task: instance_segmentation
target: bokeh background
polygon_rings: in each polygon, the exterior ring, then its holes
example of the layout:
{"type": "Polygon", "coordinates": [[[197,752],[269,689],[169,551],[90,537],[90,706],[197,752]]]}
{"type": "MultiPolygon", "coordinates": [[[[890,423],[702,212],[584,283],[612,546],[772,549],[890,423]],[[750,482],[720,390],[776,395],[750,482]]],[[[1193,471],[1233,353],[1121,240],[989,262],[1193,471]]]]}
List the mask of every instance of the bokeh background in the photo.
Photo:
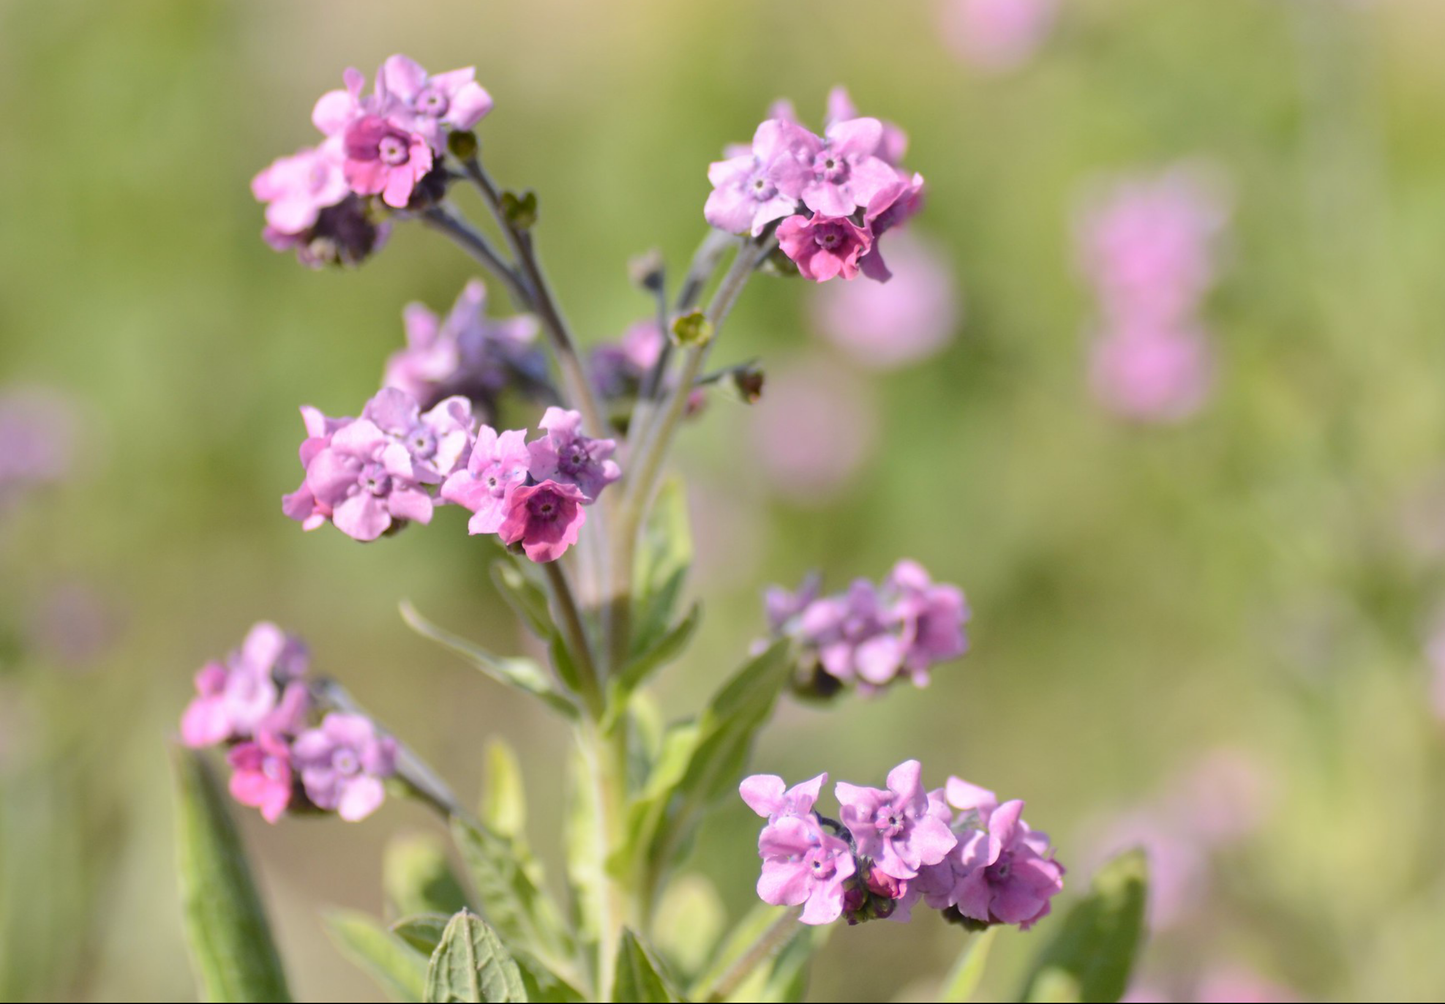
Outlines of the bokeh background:
{"type": "MultiPolygon", "coordinates": [[[[494,175],[541,193],[540,248],[584,340],[612,339],[649,309],[626,279],[626,257],[656,245],[679,270],[701,234],[706,165],[784,95],[818,128],[828,87],[846,82],[862,110],[903,124],[930,200],[912,230],[942,256],[962,307],[936,353],[884,371],[828,337],[817,289],[770,278],[754,282],[714,358],[761,358],[775,382],[754,408],[720,399],[682,439],[708,616],[702,639],[661,691],[668,711],[685,713],[761,631],[759,587],[822,569],[833,587],[912,555],[966,590],[975,611],[968,658],[938,671],[931,689],[780,711],[754,758],[759,770],[877,782],[895,762],[918,755],[937,784],[952,772],[1027,801],[1030,822],[1051,832],[1077,891],[1109,846],[1144,840],[1161,882],[1137,993],[1167,999],[1436,999],[1445,988],[1445,727],[1432,700],[1431,632],[1445,588],[1445,60],[1445,5],[1431,0],[1066,0],[1037,40],[1002,61],[956,34],[943,0],[583,4],[565,0],[459,3],[0,0],[0,392],[58,442],[56,466],[4,496],[0,548],[0,997],[29,1000],[193,1000],[177,907],[166,752],[197,667],[267,617],[308,638],[320,670],[340,677],[464,791],[476,790],[485,738],[501,733],[523,750],[535,843],[555,860],[564,743],[545,714],[408,632],[395,612],[399,597],[500,650],[524,644],[486,575],[489,544],[466,538],[460,512],[367,547],[328,529],[305,535],[278,508],[298,480],[299,403],[354,414],[401,340],[404,302],[447,308],[474,268],[436,236],[406,227],[362,270],[312,272],[264,246],[248,179],[274,157],[312,140],[309,106],[351,64],[370,71],[395,50],[437,69],[474,63],[498,105],[481,129],[494,175]],[[1087,379],[1095,302],[1077,267],[1074,233],[1082,193],[1117,174],[1153,173],[1187,159],[1225,179],[1231,209],[1201,317],[1215,352],[1215,386],[1202,408],[1180,422],[1129,422],[1100,404],[1087,379]],[[767,454],[793,427],[808,430],[801,453],[767,454]]],[[[367,822],[243,820],[300,999],[379,999],[324,938],[316,912],[333,903],[380,912],[379,860],[394,834],[435,828],[422,809],[393,801],[367,822]]],[[[926,999],[958,949],[959,931],[932,918],[837,930],[814,972],[814,999],[926,999]]],[[[734,916],[751,902],[756,822],[740,803],[717,814],[693,861],[734,916]]],[[[984,995],[1006,1000],[1038,933],[999,938],[984,995]]]]}

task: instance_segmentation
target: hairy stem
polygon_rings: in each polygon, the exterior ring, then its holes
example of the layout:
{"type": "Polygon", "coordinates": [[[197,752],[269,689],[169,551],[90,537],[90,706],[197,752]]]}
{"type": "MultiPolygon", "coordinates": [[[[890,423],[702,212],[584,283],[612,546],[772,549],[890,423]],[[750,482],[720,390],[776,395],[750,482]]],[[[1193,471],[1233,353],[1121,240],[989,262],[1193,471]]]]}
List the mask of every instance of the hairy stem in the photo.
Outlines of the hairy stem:
{"type": "Polygon", "coordinates": [[[475,156],[462,161],[463,168],[494,216],[513,253],[530,293],[527,301],[538,316],[554,350],[568,398],[582,414],[584,426],[591,436],[604,437],[607,431],[606,422],[574,340],[540,264],[529,231],[516,227],[504,211],[499,190],[475,156]]]}
{"type": "Polygon", "coordinates": [[[504,282],[514,300],[525,308],[531,305],[531,293],[512,267],[506,263],[490,242],[456,211],[448,207],[438,206],[426,210],[420,217],[424,224],[446,235],[466,252],[504,282]]]}

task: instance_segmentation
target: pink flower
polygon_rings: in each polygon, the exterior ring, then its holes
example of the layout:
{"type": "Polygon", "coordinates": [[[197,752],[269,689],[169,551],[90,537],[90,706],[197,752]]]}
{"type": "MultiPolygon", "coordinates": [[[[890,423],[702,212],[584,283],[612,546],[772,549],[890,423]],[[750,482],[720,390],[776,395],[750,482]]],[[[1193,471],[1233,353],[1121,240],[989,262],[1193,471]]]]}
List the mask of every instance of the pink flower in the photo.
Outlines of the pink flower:
{"type": "Polygon", "coordinates": [[[784,906],[804,905],[799,921],[812,925],[832,923],[843,913],[846,881],[855,874],[856,864],[846,841],[825,832],[814,817],[785,816],[765,827],[759,838],[759,855],[764,860],[757,888],[758,895],[766,903],[784,906]]]}
{"type": "Polygon", "coordinates": [[[959,843],[945,821],[949,812],[940,797],[930,797],[921,786],[921,763],[910,759],[889,772],[886,790],[855,786],[841,781],[835,787],[835,794],[842,807],[842,821],[854,838],[859,854],[871,858],[886,874],[901,880],[914,878],[922,867],[939,863],[959,843]]]}
{"type": "Polygon", "coordinates": [[[826,503],[855,480],[877,446],[879,419],[872,385],[836,359],[817,353],[790,363],[784,361],[768,369],[769,392],[759,405],[750,410],[753,452],[771,489],[796,504],[814,506],[826,503]]]}
{"type": "Polygon", "coordinates": [[[263,818],[274,825],[290,803],[294,781],[291,766],[290,748],[284,740],[269,732],[262,732],[253,741],[240,744],[229,751],[227,761],[234,770],[228,786],[232,796],[241,804],[260,809],[263,818]]]}
{"type": "Polygon", "coordinates": [[[816,215],[811,218],[796,214],[786,219],[778,226],[777,237],[782,250],[798,267],[801,275],[815,282],[824,282],[839,275],[849,281],[857,276],[859,258],[872,247],[872,234],[846,218],[816,215]]]}
{"type": "Polygon", "coordinates": [[[246,739],[261,731],[282,735],[293,734],[301,728],[310,702],[303,679],[308,669],[308,655],[302,642],[268,621],[254,624],[239,650],[230,654],[224,662],[208,662],[195,676],[197,695],[185,710],[181,724],[182,742],[195,749],[237,739],[246,739]]]}
{"type": "Polygon", "coordinates": [[[1176,423],[1193,415],[1206,403],[1214,383],[1213,353],[1204,335],[1198,331],[1139,327],[1126,329],[1100,337],[1093,343],[1090,376],[1094,396],[1103,406],[1122,417],[1141,422],[1176,423]]]}
{"type": "Polygon", "coordinates": [[[353,191],[360,195],[380,194],[386,204],[396,208],[406,208],[413,190],[433,167],[433,153],[425,138],[392,119],[367,114],[357,119],[348,126],[344,136],[345,163],[344,168],[345,179],[353,191]]]}
{"type": "Polygon", "coordinates": [[[811,814],[822,786],[827,780],[827,774],[823,773],[787,789],[782,778],[776,775],[752,775],[741,782],[739,792],[745,803],[757,814],[773,822],[785,816],[807,816],[811,814]]]}
{"type": "Polygon", "coordinates": [[[801,198],[809,210],[824,217],[847,217],[859,208],[866,208],[878,193],[896,181],[898,170],[876,155],[884,141],[884,125],[875,118],[854,118],[833,123],[826,129],[824,142],[809,152],[801,198]]]}
{"type": "Polygon", "coordinates": [[[823,142],[794,122],[770,118],[758,126],[750,149],[710,165],[708,175],[714,189],[703,208],[708,224],[728,232],[760,234],[767,224],[795,212],[805,181],[805,163],[823,142]]]}
{"type": "Polygon", "coordinates": [[[300,774],[308,799],[320,809],[336,811],[346,821],[359,821],[374,812],[385,799],[383,780],[395,773],[396,743],[392,737],[378,734],[372,722],[364,716],[332,712],[326,715],[320,726],[302,733],[294,742],[291,750],[293,761],[300,774]]]}
{"type": "Polygon", "coordinates": [[[963,916],[985,923],[1017,924],[1024,931],[1050,912],[1050,899],[1062,890],[1064,869],[1053,860],[1045,834],[1033,831],[1020,818],[1024,802],[1014,799],[1001,805],[989,814],[986,830],[972,830],[959,844],[955,860],[951,864],[959,878],[952,894],[953,903],[963,916]]]}
{"type": "Polygon", "coordinates": [[[474,514],[469,523],[469,534],[497,533],[509,512],[509,492],[527,482],[531,455],[525,442],[525,430],[512,430],[498,433],[488,425],[479,429],[466,469],[451,474],[441,489],[441,498],[464,507],[474,514]]]}
{"type": "Polygon", "coordinates": [[[439,157],[446,152],[445,133],[449,130],[470,130],[493,109],[493,101],[488,92],[475,82],[475,67],[469,67],[431,76],[415,61],[404,55],[396,54],[386,59],[377,75],[378,96],[383,104],[393,108],[399,106],[411,128],[425,139],[439,157]]]}
{"type": "Polygon", "coordinates": [[[403,311],[407,347],[388,357],[383,384],[407,392],[425,409],[452,395],[464,395],[487,414],[494,409],[496,396],[510,385],[536,386],[546,381],[546,361],[533,343],[537,333],[536,321],[527,315],[495,320],[484,315],[486,289],[480,279],[469,282],[444,321],[422,303],[411,304],[403,311]]]}
{"type": "Polygon", "coordinates": [[[941,0],[939,11],[944,41],[959,59],[987,72],[1001,72],[1016,69],[1030,60],[1046,38],[1053,25],[1057,10],[1057,0],[941,0]]]}
{"type": "Polygon", "coordinates": [[[544,479],[539,485],[513,487],[506,496],[507,512],[498,530],[499,537],[508,545],[521,544],[528,558],[537,562],[546,562],[558,559],[578,540],[580,529],[586,518],[584,506],[589,500],[577,486],[544,479]]]}
{"type": "MultiPolygon", "coordinates": [[[[896,124],[880,120],[881,128],[879,144],[870,152],[892,166],[897,166],[905,155],[907,147],[907,135],[896,124]]],[[[847,89],[841,85],[833,88],[828,95],[825,128],[860,118],[847,89]]]]}
{"type": "Polygon", "coordinates": [[[469,400],[459,396],[444,399],[424,414],[409,395],[395,388],[384,387],[363,408],[362,417],[374,423],[389,439],[381,452],[382,463],[391,475],[419,484],[439,484],[465,461],[471,444],[473,424],[469,400]]]}
{"type": "Polygon", "coordinates": [[[859,679],[874,687],[883,686],[895,677],[903,663],[905,646],[898,633],[894,631],[891,613],[879,597],[877,589],[865,579],[854,580],[847,593],[814,601],[801,614],[798,624],[799,635],[817,649],[820,664],[827,673],[841,681],[859,679]]]}
{"type": "Polygon", "coordinates": [[[580,433],[582,417],[579,412],[549,406],[539,424],[548,434],[528,444],[531,458],[530,475],[538,481],[549,480],[578,487],[585,498],[583,505],[595,501],[603,489],[621,476],[620,467],[611,458],[616,446],[614,439],[592,439],[580,433]]]}
{"type": "MultiPolygon", "coordinates": [[[[892,276],[888,283],[832,283],[820,285],[810,304],[814,330],[843,350],[857,364],[874,369],[891,369],[926,359],[942,350],[956,333],[961,312],[955,278],[941,252],[906,231],[890,239],[889,260],[892,276]]],[[[863,260],[865,267],[872,254],[863,260]]]]}
{"type": "Polygon", "coordinates": [[[922,207],[923,177],[918,174],[909,175],[900,171],[894,179],[878,191],[867,205],[864,222],[874,242],[860,260],[859,265],[866,276],[880,283],[887,283],[893,275],[882,259],[879,241],[887,231],[907,222],[922,207]]]}
{"type": "Polygon", "coordinates": [[[329,141],[316,148],[304,148],[293,155],[279,158],[255,176],[251,185],[256,200],[267,204],[265,215],[269,230],[279,235],[299,235],[315,227],[322,210],[337,204],[350,194],[342,168],[343,157],[338,143],[329,141]]]}
{"type": "Polygon", "coordinates": [[[916,685],[927,685],[929,666],[960,657],[968,650],[963,627],[971,615],[962,591],[958,587],[947,584],[935,584],[922,566],[915,561],[905,560],[897,564],[883,586],[883,593],[891,599],[890,615],[902,624],[903,662],[912,674],[916,685]]]}

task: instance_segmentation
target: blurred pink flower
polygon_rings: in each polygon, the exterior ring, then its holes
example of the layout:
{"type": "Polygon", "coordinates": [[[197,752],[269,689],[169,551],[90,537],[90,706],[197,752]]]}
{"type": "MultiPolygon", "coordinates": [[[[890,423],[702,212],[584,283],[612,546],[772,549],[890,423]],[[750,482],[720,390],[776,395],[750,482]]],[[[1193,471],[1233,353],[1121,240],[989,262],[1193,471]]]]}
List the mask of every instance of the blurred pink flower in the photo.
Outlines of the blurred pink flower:
{"type": "Polygon", "coordinates": [[[960,302],[950,265],[936,246],[906,231],[891,238],[888,259],[893,276],[888,283],[831,283],[818,286],[811,301],[812,326],[862,366],[883,370],[895,368],[927,358],[942,350],[953,337],[960,319],[960,302]]]}
{"type": "Polygon", "coordinates": [[[1265,979],[1250,970],[1236,966],[1229,966],[1211,971],[1202,978],[1196,990],[1195,999],[1202,1002],[1256,1002],[1260,1004],[1286,1004],[1303,1000],[1298,994],[1289,988],[1265,979]]]}
{"type": "Polygon", "coordinates": [[[1057,15],[1057,0],[942,0],[939,6],[939,21],[944,43],[958,59],[980,71],[996,73],[1017,69],[1032,59],[1051,31],[1057,15]]]}
{"type": "Polygon", "coordinates": [[[1206,845],[1219,846],[1236,842],[1257,830],[1267,817],[1271,795],[1270,777],[1257,759],[1244,750],[1236,748],[1218,748],[1208,752],[1171,787],[1170,810],[1180,826],[1206,845]]]}
{"type": "Polygon", "coordinates": [[[0,504],[30,488],[61,481],[71,474],[79,421],[74,405],[69,398],[57,391],[39,387],[11,387],[0,390],[0,504]]]}
{"type": "Polygon", "coordinates": [[[1090,376],[1093,394],[1104,407],[1125,418],[1146,422],[1177,422],[1192,416],[1205,404],[1213,387],[1215,366],[1211,345],[1200,331],[1135,326],[1098,336],[1091,347],[1090,376]]]}
{"type": "Polygon", "coordinates": [[[812,355],[769,371],[768,394],[751,411],[755,451],[768,482],[777,493],[799,503],[820,505],[845,487],[857,475],[875,446],[878,420],[870,388],[850,370],[822,356],[812,355]]]}

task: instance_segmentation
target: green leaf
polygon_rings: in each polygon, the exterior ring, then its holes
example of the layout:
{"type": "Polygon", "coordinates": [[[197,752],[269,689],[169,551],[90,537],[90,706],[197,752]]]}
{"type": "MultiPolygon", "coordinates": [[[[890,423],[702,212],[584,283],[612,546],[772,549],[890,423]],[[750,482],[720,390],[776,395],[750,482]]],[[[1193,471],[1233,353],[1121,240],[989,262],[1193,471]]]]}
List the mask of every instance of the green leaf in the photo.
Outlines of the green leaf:
{"type": "Polygon", "coordinates": [[[629,847],[633,865],[640,865],[647,861],[676,789],[686,774],[701,737],[697,722],[687,721],[673,725],[664,735],[662,745],[643,788],[630,802],[628,822],[628,847],[618,850],[618,860],[608,863],[611,870],[620,876],[627,874],[629,847]]]}
{"type": "Polygon", "coordinates": [[[558,690],[541,667],[532,659],[499,657],[472,643],[437,626],[425,618],[406,600],[399,605],[403,620],[417,633],[451,650],[474,664],[486,674],[501,683],[516,687],[537,697],[567,717],[575,719],[579,716],[576,706],[558,690]]]}
{"type": "Polygon", "coordinates": [[[504,599],[522,619],[537,638],[549,640],[554,631],[545,589],[519,565],[513,555],[508,554],[492,563],[491,574],[494,583],[504,599]]]}
{"type": "Polygon", "coordinates": [[[581,691],[581,675],[561,631],[556,629],[550,637],[548,647],[549,658],[554,670],[565,685],[575,693],[581,691]]]}
{"type": "Polygon", "coordinates": [[[344,955],[373,979],[393,1001],[417,1002],[422,1000],[427,970],[426,959],[407,941],[393,933],[371,917],[359,912],[338,910],[325,913],[323,919],[328,935],[344,955]]]}
{"type": "Polygon", "coordinates": [[[175,747],[172,754],[176,807],[178,866],[184,921],[203,1000],[218,1002],[291,1001],[284,973],[239,835],[228,810],[227,797],[205,760],[196,751],[175,747]]]}
{"type": "Polygon", "coordinates": [[[429,958],[439,944],[447,924],[450,920],[450,915],[433,913],[405,917],[391,925],[390,931],[413,948],[429,958]]]}
{"type": "Polygon", "coordinates": [[[453,871],[443,844],[430,834],[409,834],[394,838],[387,847],[383,865],[383,885],[387,899],[396,915],[439,914],[450,916],[467,905],[466,895],[459,880],[453,871]]]}
{"type": "Polygon", "coordinates": [[[653,672],[677,659],[689,644],[701,620],[701,606],[694,603],[685,618],[644,651],[624,664],[612,682],[612,695],[608,705],[613,708],[624,708],[632,693],[646,682],[653,672]]]}
{"type": "Polygon", "coordinates": [[[498,835],[515,840],[521,838],[525,827],[526,817],[525,791],[517,756],[510,744],[500,737],[493,737],[487,744],[485,769],[486,781],[481,809],[484,822],[498,835]]]}
{"type": "Polygon", "coordinates": [[[638,590],[632,651],[638,653],[647,651],[666,633],[676,617],[676,609],[693,556],[685,487],[680,478],[673,477],[666,480],[659,490],[643,532],[639,551],[637,575],[638,590]]]}
{"type": "Polygon", "coordinates": [[[630,930],[624,929],[618,951],[613,989],[611,1000],[622,1002],[638,1002],[642,1004],[678,1001],[678,995],[670,989],[651,956],[630,930]]]}
{"type": "Polygon", "coordinates": [[[1125,991],[1142,936],[1147,885],[1147,861],[1143,851],[1135,849],[1115,857],[1098,870],[1088,895],[1067,913],[1052,941],[1041,951],[1032,968],[1020,999],[1027,1001],[1057,1000],[1118,1001],[1125,991]]]}
{"type": "Polygon", "coordinates": [[[464,910],[455,915],[448,924],[426,971],[424,1001],[429,1002],[526,1002],[528,998],[518,966],[494,930],[474,914],[464,910]]]}
{"type": "Polygon", "coordinates": [[[953,968],[945,979],[938,1000],[943,1004],[962,1004],[970,999],[976,991],[983,975],[990,949],[998,928],[994,926],[978,934],[970,936],[969,942],[964,948],[953,968]]]}
{"type": "Polygon", "coordinates": [[[576,985],[577,981],[570,965],[576,946],[559,910],[535,877],[535,869],[524,849],[481,824],[453,818],[453,835],[471,875],[484,916],[509,943],[526,949],[560,977],[576,985]]]}
{"type": "Polygon", "coordinates": [[[745,664],[712,699],[697,722],[697,742],[689,755],[685,772],[673,791],[676,803],[659,828],[648,858],[664,868],[691,834],[701,812],[722,795],[732,790],[743,774],[754,737],[770,715],[778,695],[792,673],[792,661],[788,642],[782,639],[745,664]]]}

